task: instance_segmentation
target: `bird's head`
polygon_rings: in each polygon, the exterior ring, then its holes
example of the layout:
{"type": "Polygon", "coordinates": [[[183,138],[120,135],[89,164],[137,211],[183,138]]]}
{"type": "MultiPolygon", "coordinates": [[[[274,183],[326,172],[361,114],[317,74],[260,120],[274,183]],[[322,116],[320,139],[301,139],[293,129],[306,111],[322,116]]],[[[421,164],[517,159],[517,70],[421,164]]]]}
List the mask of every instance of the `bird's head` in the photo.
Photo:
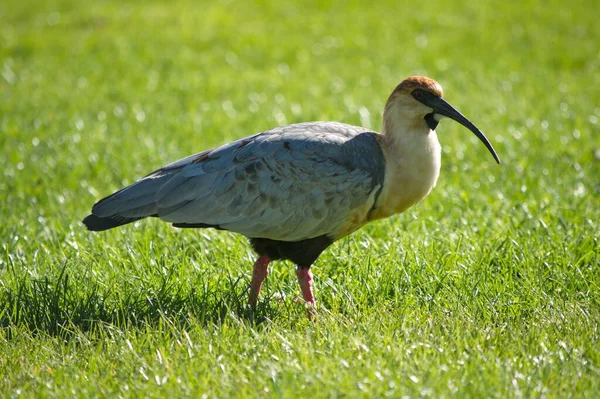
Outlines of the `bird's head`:
{"type": "Polygon", "coordinates": [[[444,116],[454,120],[472,131],[484,144],[498,164],[500,161],[492,145],[481,131],[463,115],[442,98],[443,92],[441,85],[432,79],[422,76],[413,76],[404,80],[394,89],[387,102],[384,113],[384,130],[393,129],[399,122],[408,128],[416,126],[426,129],[435,130],[439,122],[444,116]]]}

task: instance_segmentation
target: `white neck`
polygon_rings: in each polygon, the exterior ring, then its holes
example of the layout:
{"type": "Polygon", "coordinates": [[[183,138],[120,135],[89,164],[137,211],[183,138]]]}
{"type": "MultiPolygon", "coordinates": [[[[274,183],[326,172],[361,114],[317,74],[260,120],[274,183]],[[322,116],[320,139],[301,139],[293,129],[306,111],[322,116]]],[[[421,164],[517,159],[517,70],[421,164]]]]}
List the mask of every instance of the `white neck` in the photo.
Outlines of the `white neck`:
{"type": "Polygon", "coordinates": [[[435,185],[440,172],[441,150],[436,133],[429,128],[424,119],[408,112],[405,108],[392,105],[386,107],[382,129],[382,147],[386,161],[386,170],[384,186],[375,209],[372,215],[372,219],[376,219],[402,212],[425,197],[435,185]]]}

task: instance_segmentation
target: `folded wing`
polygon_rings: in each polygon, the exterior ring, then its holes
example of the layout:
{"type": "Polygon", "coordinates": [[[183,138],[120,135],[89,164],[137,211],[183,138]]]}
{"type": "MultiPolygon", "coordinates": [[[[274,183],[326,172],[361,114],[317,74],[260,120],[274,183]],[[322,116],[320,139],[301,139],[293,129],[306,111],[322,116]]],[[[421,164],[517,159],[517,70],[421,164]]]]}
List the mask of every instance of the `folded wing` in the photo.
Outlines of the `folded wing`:
{"type": "Polygon", "coordinates": [[[185,158],[156,171],[130,186],[106,198],[93,207],[88,226],[99,219],[111,226],[114,221],[118,225],[131,222],[147,216],[156,216],[179,227],[213,227],[237,232],[250,237],[289,241],[303,240],[330,233],[344,221],[353,210],[362,206],[379,192],[383,183],[385,163],[376,134],[355,126],[326,122],[316,122],[281,127],[185,158]]]}

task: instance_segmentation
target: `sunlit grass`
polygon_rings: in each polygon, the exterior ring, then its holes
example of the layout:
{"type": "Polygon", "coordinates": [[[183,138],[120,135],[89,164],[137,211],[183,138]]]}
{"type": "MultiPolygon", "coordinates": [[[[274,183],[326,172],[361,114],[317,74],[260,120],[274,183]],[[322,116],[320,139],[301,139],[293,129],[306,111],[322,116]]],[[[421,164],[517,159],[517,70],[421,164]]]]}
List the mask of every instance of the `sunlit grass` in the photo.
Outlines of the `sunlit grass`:
{"type": "Polygon", "coordinates": [[[600,286],[600,140],[600,66],[597,6],[592,1],[494,4],[373,2],[363,5],[338,1],[289,4],[278,2],[145,2],[5,1],[0,4],[0,281],[0,392],[6,397],[166,397],[254,397],[266,394],[287,397],[447,397],[596,397],[600,389],[600,286]],[[479,126],[492,141],[504,164],[498,167],[478,140],[460,125],[444,120],[437,131],[443,146],[443,167],[438,185],[427,199],[404,215],[372,224],[331,247],[314,266],[319,318],[315,325],[306,319],[291,263],[275,263],[255,313],[245,307],[254,254],[243,238],[225,232],[177,230],[154,219],[96,235],[79,224],[96,200],[174,159],[278,125],[311,120],[333,120],[379,128],[384,101],[401,78],[424,73],[443,84],[446,98],[479,126]]]}

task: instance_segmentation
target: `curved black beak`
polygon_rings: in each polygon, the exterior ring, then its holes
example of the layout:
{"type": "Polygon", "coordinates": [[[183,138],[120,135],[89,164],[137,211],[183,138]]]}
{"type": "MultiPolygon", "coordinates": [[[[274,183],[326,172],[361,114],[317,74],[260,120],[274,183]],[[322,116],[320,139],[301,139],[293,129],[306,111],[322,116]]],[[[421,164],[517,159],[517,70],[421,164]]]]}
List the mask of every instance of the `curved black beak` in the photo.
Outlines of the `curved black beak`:
{"type": "MultiPolygon", "coordinates": [[[[472,123],[463,115],[442,98],[434,95],[426,91],[420,91],[417,96],[413,94],[413,96],[416,100],[433,109],[434,114],[438,114],[452,119],[469,129],[481,140],[490,152],[498,164],[500,164],[500,160],[493,147],[484,134],[472,123]]],[[[431,127],[433,115],[429,114],[426,118],[429,118],[428,122],[431,127]]]]}

